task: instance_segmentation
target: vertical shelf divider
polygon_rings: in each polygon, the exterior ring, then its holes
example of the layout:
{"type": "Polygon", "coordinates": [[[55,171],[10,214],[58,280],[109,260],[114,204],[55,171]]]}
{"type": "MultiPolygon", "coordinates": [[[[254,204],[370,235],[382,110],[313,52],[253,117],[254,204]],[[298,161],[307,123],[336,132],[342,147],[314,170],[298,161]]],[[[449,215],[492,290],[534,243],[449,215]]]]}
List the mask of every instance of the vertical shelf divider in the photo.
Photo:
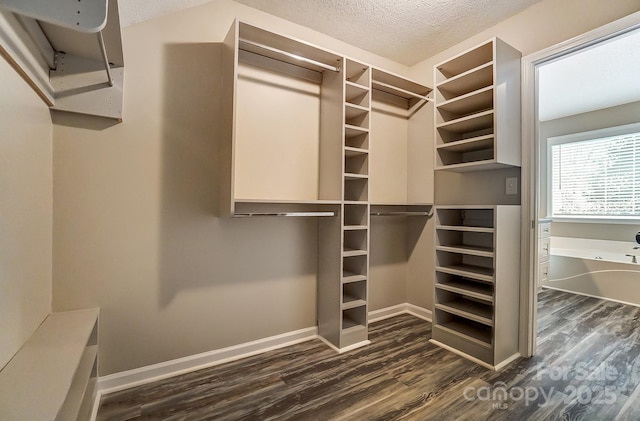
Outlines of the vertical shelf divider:
{"type": "Polygon", "coordinates": [[[368,298],[369,252],[369,139],[371,104],[371,68],[367,65],[346,59],[344,78],[344,136],[342,161],[343,165],[343,217],[341,222],[342,236],[340,294],[341,309],[340,342],[339,348],[345,351],[368,343],[368,298]]]}

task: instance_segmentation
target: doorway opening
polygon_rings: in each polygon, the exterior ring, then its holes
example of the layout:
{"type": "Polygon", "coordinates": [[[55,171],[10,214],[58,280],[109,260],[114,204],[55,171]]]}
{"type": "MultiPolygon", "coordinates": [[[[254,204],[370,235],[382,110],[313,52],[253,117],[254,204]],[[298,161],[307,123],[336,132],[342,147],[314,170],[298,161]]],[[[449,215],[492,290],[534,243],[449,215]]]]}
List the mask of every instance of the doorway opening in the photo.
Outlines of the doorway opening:
{"type": "MultiPolygon", "coordinates": [[[[615,289],[627,299],[623,286],[598,283],[590,273],[597,272],[606,276],[607,271],[617,271],[616,276],[640,277],[640,267],[601,266],[605,263],[604,251],[594,256],[591,247],[604,246],[624,257],[639,223],[639,210],[632,207],[638,199],[634,192],[635,185],[640,185],[640,180],[608,176],[596,158],[600,146],[600,156],[615,172],[624,170],[630,155],[624,151],[626,145],[640,145],[640,83],[637,79],[640,63],[640,48],[628,49],[631,44],[640,43],[640,13],[636,13],[557,45],[525,57],[522,62],[523,106],[522,112],[523,136],[522,200],[523,204],[523,258],[521,298],[521,355],[530,356],[536,354],[538,323],[538,295],[541,288],[569,290],[576,285],[585,288],[571,293],[581,294],[587,306],[590,295],[599,296],[603,289],[615,289]],[[582,248],[589,249],[587,261],[566,255],[582,248]],[[583,177],[568,176],[572,166],[588,169],[583,177]],[[632,191],[630,199],[622,197],[625,189],[632,191]],[[623,209],[625,200],[632,205],[631,210],[623,209]],[[617,242],[622,244],[597,244],[598,241],[617,242]],[[604,201],[611,204],[608,208],[601,206],[604,201]],[[626,235],[630,242],[623,241],[626,235]],[[563,250],[555,254],[554,249],[563,250]]],[[[615,296],[605,298],[626,302],[615,296]]],[[[626,169],[635,167],[632,161],[626,169]]],[[[540,311],[544,317],[549,310],[540,311]]]]}

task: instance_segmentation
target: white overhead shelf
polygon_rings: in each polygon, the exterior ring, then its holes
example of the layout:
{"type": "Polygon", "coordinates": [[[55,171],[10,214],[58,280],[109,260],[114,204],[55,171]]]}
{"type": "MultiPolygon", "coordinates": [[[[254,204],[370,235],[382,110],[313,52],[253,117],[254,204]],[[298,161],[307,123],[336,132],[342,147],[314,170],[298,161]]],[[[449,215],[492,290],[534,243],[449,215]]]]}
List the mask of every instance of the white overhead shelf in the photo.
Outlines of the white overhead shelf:
{"type": "Polygon", "coordinates": [[[0,0],[0,51],[41,98],[54,110],[65,111],[122,120],[123,106],[124,65],[118,7],[117,0],[70,1],[60,0],[0,0]],[[25,30],[16,30],[20,26],[25,30]]]}
{"type": "Polygon", "coordinates": [[[90,33],[95,33],[100,31],[106,26],[107,18],[108,0],[77,1],[33,0],[28,1],[22,0],[0,0],[0,7],[30,18],[51,23],[78,31],[90,33]]]}

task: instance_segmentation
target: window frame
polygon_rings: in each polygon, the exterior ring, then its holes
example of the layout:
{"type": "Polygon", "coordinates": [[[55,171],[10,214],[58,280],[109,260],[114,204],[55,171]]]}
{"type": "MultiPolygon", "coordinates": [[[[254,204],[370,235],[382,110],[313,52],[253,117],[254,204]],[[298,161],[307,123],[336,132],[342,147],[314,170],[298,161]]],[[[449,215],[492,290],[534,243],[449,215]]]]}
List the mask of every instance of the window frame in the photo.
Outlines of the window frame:
{"type": "Polygon", "coordinates": [[[547,162],[547,174],[546,191],[547,207],[546,212],[549,218],[555,221],[561,222],[584,223],[599,223],[622,224],[629,224],[636,225],[640,223],[640,216],[619,216],[607,215],[599,216],[591,215],[581,216],[577,215],[565,216],[557,216],[553,215],[553,170],[552,147],[556,145],[572,143],[616,136],[621,136],[636,133],[640,133],[640,122],[630,124],[574,133],[547,138],[547,152],[546,156],[547,162]]]}

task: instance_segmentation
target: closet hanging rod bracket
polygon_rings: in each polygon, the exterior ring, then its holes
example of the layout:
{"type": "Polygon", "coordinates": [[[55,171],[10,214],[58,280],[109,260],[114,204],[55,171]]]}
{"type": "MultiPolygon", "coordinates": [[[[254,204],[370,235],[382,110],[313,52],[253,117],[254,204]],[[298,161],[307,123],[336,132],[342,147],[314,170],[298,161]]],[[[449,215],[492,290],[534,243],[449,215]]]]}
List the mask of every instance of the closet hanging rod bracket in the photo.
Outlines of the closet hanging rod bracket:
{"type": "Polygon", "coordinates": [[[110,66],[105,46],[102,31],[98,31],[97,34],[99,43],[104,64],[108,80],[108,82],[109,86],[113,86],[113,78],[112,78],[110,66]]]}
{"type": "Polygon", "coordinates": [[[335,72],[339,72],[341,67],[336,67],[292,53],[285,51],[266,45],[252,41],[240,38],[238,43],[243,43],[249,45],[265,50],[294,59],[300,61],[308,63],[321,68],[335,72]]]}

